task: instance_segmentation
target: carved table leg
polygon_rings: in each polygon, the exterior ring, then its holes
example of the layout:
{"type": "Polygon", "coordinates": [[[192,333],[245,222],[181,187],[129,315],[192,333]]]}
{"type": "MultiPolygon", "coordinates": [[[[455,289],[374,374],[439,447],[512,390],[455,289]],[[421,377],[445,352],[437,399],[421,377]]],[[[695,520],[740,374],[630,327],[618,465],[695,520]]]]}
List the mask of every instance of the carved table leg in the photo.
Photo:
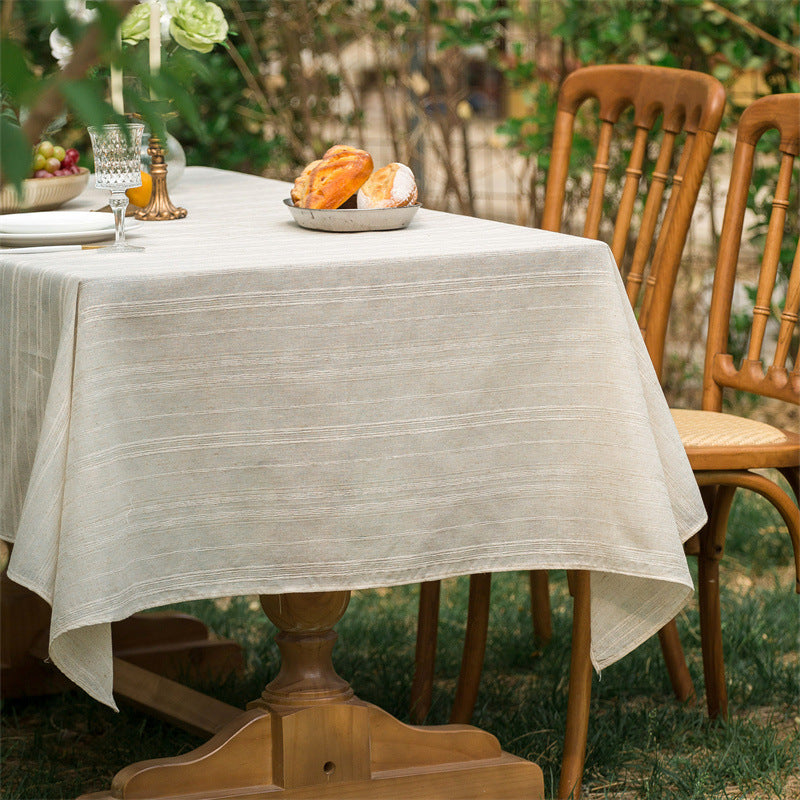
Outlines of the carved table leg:
{"type": "Polygon", "coordinates": [[[348,605],[349,591],[265,596],[261,605],[280,631],[277,637],[282,657],[281,671],[252,706],[201,747],[183,756],[142,762],[127,767],[115,776],[111,791],[84,796],[83,800],[204,797],[219,800],[268,800],[277,794],[292,799],[359,798],[418,798],[452,800],[488,796],[499,799],[540,798],[544,795],[542,773],[537,765],[503,752],[494,736],[467,725],[420,727],[405,725],[378,708],[355,697],[348,683],[336,674],[330,656],[337,635],[331,630],[348,605]]]}

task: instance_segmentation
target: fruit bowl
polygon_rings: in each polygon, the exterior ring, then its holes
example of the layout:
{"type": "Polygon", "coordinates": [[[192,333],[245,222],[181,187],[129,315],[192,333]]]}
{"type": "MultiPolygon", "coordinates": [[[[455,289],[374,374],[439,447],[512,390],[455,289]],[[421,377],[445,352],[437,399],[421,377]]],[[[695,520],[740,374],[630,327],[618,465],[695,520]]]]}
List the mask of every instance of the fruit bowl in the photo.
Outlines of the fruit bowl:
{"type": "Polygon", "coordinates": [[[35,178],[23,180],[23,197],[18,196],[14,188],[10,186],[6,186],[0,189],[0,213],[6,213],[22,211],[53,210],[81,194],[86,187],[89,177],[89,169],[81,168],[79,174],[46,178],[35,178]]]}

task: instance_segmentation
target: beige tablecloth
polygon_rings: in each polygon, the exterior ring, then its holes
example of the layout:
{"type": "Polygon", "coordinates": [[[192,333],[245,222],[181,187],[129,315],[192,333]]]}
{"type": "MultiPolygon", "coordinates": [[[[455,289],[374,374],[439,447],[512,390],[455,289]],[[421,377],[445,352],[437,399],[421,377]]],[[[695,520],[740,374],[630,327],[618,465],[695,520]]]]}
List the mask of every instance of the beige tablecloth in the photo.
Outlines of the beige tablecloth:
{"type": "MultiPolygon", "coordinates": [[[[693,589],[681,543],[701,525],[706,515],[608,248],[602,243],[421,209],[408,230],[355,234],[320,233],[297,228],[282,203],[288,186],[256,177],[196,167],[188,170],[172,197],[190,210],[186,221],[144,224],[134,235],[146,252],[119,256],[93,251],[0,256],[1,537],[15,542],[8,574],[52,604],[50,658],[96,699],[113,706],[110,622],[146,608],[192,598],[386,586],[490,570],[577,568],[593,570],[592,653],[596,668],[612,663],[648,637],[679,610],[693,589]]],[[[71,207],[91,207],[92,194],[71,207]]]]}

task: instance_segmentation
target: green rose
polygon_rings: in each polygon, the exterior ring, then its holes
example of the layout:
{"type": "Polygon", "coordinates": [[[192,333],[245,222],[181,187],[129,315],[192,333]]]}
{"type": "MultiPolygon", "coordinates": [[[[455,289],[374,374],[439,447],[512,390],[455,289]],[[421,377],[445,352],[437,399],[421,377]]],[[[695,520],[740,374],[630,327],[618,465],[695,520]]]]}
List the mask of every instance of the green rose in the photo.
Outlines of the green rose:
{"type": "Polygon", "coordinates": [[[143,3],[133,7],[123,21],[121,27],[121,37],[124,42],[128,44],[135,44],[149,37],[150,7],[148,3],[143,3]]]}
{"type": "Polygon", "coordinates": [[[185,48],[205,53],[210,52],[215,45],[224,41],[228,33],[228,25],[221,9],[214,3],[207,0],[168,0],[168,11],[172,15],[169,28],[170,33],[177,43],[185,48]]]}

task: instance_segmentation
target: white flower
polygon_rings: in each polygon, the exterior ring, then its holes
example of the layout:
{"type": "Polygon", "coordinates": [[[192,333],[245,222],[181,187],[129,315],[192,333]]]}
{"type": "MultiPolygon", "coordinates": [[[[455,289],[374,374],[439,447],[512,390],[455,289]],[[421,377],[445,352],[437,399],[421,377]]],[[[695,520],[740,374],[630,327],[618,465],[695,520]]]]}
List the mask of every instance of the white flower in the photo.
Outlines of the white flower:
{"type": "MultiPolygon", "coordinates": [[[[72,42],[56,28],[51,33],[49,40],[52,55],[57,61],[62,70],[71,59],[73,52],[72,42]]],[[[66,10],[71,17],[83,23],[91,23],[97,16],[97,9],[87,9],[86,0],[66,0],[66,10]]]]}
{"type": "Polygon", "coordinates": [[[58,29],[54,29],[50,34],[49,41],[52,55],[57,61],[60,68],[63,69],[66,65],[71,60],[73,52],[73,48],[69,39],[62,34],[58,29]]]}
{"type": "Polygon", "coordinates": [[[88,9],[86,5],[86,0],[66,0],[66,8],[69,15],[73,18],[81,22],[86,23],[92,22],[97,16],[97,9],[88,9]]]}

